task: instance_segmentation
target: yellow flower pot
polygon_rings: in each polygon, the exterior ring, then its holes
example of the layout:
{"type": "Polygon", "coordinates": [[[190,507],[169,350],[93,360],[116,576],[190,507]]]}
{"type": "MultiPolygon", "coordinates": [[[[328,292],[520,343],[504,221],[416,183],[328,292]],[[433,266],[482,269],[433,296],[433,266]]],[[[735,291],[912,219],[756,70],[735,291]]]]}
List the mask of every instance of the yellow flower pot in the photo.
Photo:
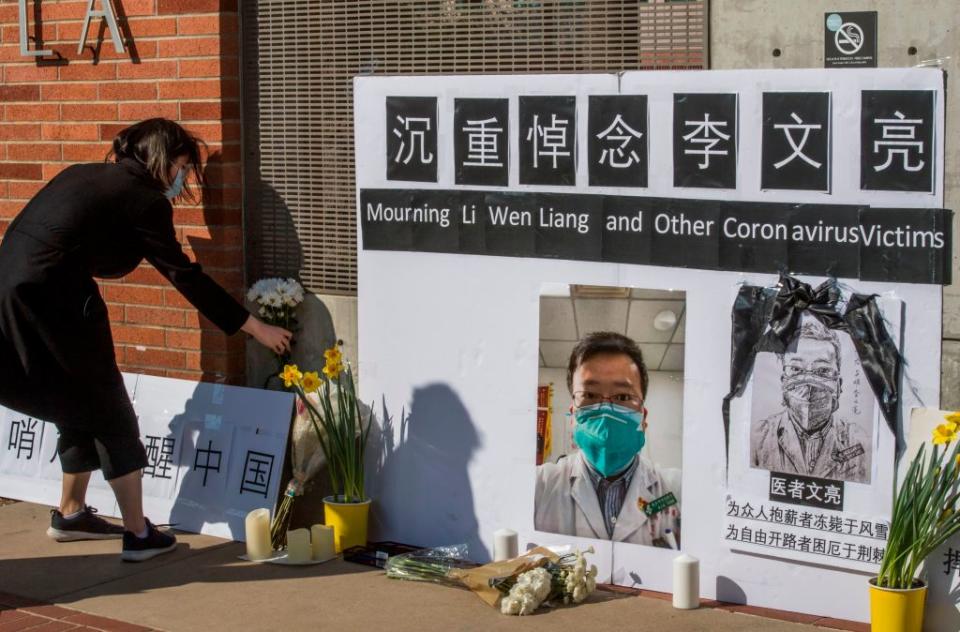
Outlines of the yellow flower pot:
{"type": "Polygon", "coordinates": [[[876,578],[870,580],[871,632],[921,632],[923,625],[924,606],[927,587],[925,583],[917,581],[918,586],[908,589],[894,589],[875,586],[876,578]]]}
{"type": "Polygon", "coordinates": [[[354,546],[361,546],[366,545],[369,510],[371,503],[370,499],[357,503],[338,502],[332,495],[323,499],[324,505],[325,524],[333,528],[335,548],[337,553],[354,546]]]}

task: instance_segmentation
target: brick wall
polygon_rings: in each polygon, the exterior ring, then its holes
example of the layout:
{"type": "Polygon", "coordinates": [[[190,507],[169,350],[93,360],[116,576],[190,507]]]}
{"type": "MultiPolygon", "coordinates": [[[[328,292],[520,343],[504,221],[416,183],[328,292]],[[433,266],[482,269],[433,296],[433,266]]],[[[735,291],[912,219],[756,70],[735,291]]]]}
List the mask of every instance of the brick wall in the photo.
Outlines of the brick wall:
{"type": "MultiPolygon", "coordinates": [[[[144,118],[159,116],[175,119],[209,144],[207,176],[211,186],[201,206],[175,206],[176,231],[187,253],[237,297],[242,293],[242,247],[238,31],[237,0],[113,0],[127,52],[116,54],[107,29],[100,39],[100,19],[93,19],[83,53],[76,53],[87,0],[28,0],[30,37],[37,33],[37,17],[42,28],[42,47],[57,52],[60,57],[51,61],[19,56],[18,3],[14,0],[0,1],[0,233],[43,184],[71,163],[103,160],[117,131],[144,118]]],[[[241,384],[244,378],[243,335],[227,338],[197,313],[159,273],[146,263],[120,281],[102,282],[101,288],[110,310],[118,361],[124,370],[192,379],[225,380],[241,384]]]]}

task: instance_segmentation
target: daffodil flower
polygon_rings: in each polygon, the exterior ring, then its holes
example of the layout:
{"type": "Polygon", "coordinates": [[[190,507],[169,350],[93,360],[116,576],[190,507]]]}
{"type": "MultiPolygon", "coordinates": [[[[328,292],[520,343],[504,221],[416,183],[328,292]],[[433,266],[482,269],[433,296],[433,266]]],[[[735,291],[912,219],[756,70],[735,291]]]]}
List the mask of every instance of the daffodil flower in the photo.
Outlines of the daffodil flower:
{"type": "Polygon", "coordinates": [[[303,389],[306,393],[311,393],[318,390],[321,382],[317,371],[312,372],[307,372],[303,374],[301,385],[303,389]]]}
{"type": "Polygon", "coordinates": [[[941,424],[934,429],[932,440],[933,444],[936,445],[948,443],[952,442],[956,437],[958,431],[956,426],[952,424],[941,424]]]}
{"type": "Polygon", "coordinates": [[[331,380],[336,379],[343,370],[343,365],[339,362],[332,362],[328,360],[322,371],[327,378],[331,380]]]}
{"type": "Polygon", "coordinates": [[[303,375],[298,369],[297,365],[285,365],[283,371],[279,377],[284,380],[284,385],[287,389],[294,385],[300,385],[303,375]]]}

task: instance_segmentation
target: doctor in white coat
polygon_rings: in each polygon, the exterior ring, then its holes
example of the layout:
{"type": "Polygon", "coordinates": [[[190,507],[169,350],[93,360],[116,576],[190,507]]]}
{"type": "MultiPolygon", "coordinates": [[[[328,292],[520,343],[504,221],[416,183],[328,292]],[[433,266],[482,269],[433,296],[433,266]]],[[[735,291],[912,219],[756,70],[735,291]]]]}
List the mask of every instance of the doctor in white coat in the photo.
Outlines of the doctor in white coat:
{"type": "Polygon", "coordinates": [[[645,441],[647,411],[644,405],[648,377],[640,349],[632,339],[617,333],[597,332],[584,337],[573,350],[568,367],[567,382],[573,397],[574,437],[578,450],[554,463],[546,463],[538,467],[535,500],[535,528],[540,531],[646,545],[677,546],[680,538],[679,476],[666,476],[640,454],[645,441]]]}

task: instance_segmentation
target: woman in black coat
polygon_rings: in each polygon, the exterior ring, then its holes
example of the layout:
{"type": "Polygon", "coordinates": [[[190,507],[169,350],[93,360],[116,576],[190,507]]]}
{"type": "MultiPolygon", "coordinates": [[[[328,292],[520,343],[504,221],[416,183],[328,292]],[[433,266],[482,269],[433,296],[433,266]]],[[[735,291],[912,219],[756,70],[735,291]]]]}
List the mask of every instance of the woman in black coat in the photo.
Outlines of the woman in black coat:
{"type": "Polygon", "coordinates": [[[147,464],[146,450],[140,440],[137,420],[117,366],[107,310],[93,277],[116,278],[131,272],[146,258],[207,318],[229,335],[242,330],[279,354],[289,349],[290,332],[261,322],[185,256],[176,238],[171,201],[193,193],[184,189],[185,178],[191,170],[199,186],[203,186],[199,142],[176,123],[163,119],[150,119],[123,130],[112,143],[115,162],[73,165],[56,176],[32,199],[10,225],[0,244],[0,404],[56,425],[60,434],[57,447],[64,473],[61,507],[53,511],[49,535],[59,540],[123,538],[123,560],[140,561],[176,548],[176,538],[152,526],[143,516],[141,471],[147,464]],[[84,501],[91,472],[100,468],[116,494],[125,529],[106,523],[84,501]]]}

